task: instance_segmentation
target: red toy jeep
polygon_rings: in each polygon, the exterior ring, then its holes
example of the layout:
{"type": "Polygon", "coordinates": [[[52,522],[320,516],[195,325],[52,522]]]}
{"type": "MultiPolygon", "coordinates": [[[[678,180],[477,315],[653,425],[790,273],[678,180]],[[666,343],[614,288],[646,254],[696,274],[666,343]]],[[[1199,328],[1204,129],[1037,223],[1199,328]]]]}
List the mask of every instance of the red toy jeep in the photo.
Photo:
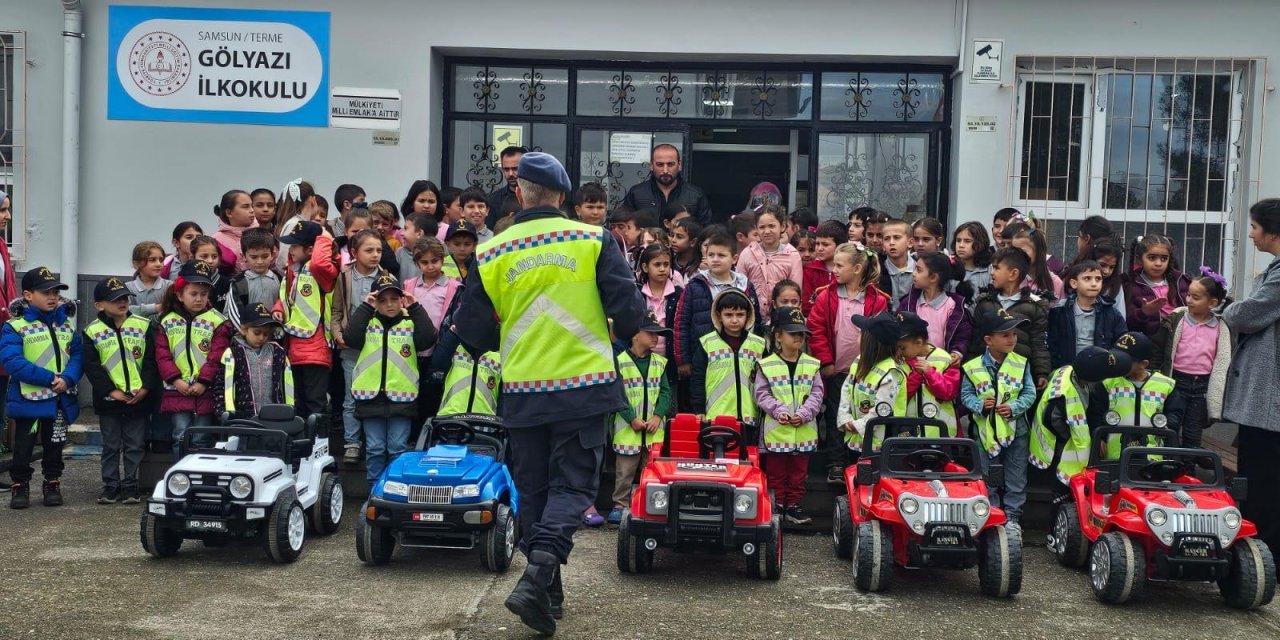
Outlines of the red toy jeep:
{"type": "Polygon", "coordinates": [[[620,570],[627,573],[646,573],[651,570],[656,549],[660,546],[683,552],[743,553],[750,577],[778,580],[782,566],[782,531],[780,517],[773,514],[773,501],[760,465],[756,445],[744,443],[740,423],[729,416],[702,423],[692,414],[679,414],[667,424],[664,443],[651,445],[650,456],[632,496],[630,509],[623,515],[618,531],[617,562],[620,570]]]}
{"type": "MultiPolygon", "coordinates": [[[[926,418],[891,417],[891,406],[881,403],[866,429],[885,428],[885,438],[879,452],[868,446],[858,463],[845,469],[847,495],[837,496],[833,521],[833,539],[837,557],[852,558],[854,586],[868,592],[888,589],[894,565],[912,568],[929,566],[962,569],[978,565],[980,589],[989,596],[1007,597],[1020,592],[1022,576],[1021,536],[1017,531],[1006,529],[1004,511],[989,504],[987,484],[978,468],[981,452],[976,442],[966,438],[915,438],[926,427],[945,428],[925,407],[926,418]]],[[[987,473],[994,487],[1002,484],[1003,468],[993,464],[987,473]]]]}
{"type": "Polygon", "coordinates": [[[1226,486],[1220,456],[1207,450],[1179,448],[1177,434],[1167,429],[1111,425],[1095,431],[1087,468],[1070,479],[1069,491],[1058,504],[1048,544],[1063,565],[1078,568],[1088,561],[1091,583],[1097,599],[1118,605],[1142,593],[1146,580],[1216,581],[1228,607],[1251,610],[1271,602],[1276,588],[1276,570],[1270,549],[1258,538],[1255,524],[1243,519],[1235,502],[1247,492],[1246,480],[1238,477],[1226,486]],[[1123,439],[1119,459],[1104,459],[1111,437],[1123,439]],[[1165,447],[1144,446],[1159,440],[1165,447]]]}

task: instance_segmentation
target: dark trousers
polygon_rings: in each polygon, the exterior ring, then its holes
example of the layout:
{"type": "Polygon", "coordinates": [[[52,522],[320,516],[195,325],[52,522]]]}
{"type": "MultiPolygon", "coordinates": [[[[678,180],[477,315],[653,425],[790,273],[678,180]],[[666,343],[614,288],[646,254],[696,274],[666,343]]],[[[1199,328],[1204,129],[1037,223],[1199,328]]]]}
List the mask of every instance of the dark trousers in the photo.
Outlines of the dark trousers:
{"type": "Polygon", "coordinates": [[[1242,514],[1257,526],[1260,538],[1272,549],[1280,549],[1280,463],[1280,432],[1240,425],[1238,433],[1238,475],[1248,479],[1248,496],[1241,506],[1242,514]]]}
{"type": "Polygon", "coordinates": [[[294,365],[291,370],[294,378],[297,415],[305,418],[313,414],[322,414],[328,412],[327,397],[331,368],[321,365],[294,365]]]}
{"type": "Polygon", "coordinates": [[[10,473],[13,483],[29,484],[34,472],[31,463],[35,445],[38,440],[42,446],[41,470],[46,481],[59,479],[64,469],[62,454],[64,441],[53,442],[53,419],[16,418],[15,422],[14,449],[10,473]]]}
{"type": "Polygon", "coordinates": [[[837,423],[837,416],[842,386],[848,374],[837,374],[823,378],[824,390],[824,407],[822,419],[822,449],[825,455],[827,469],[844,469],[849,463],[849,450],[844,441],[843,434],[837,423]]]}
{"type": "Polygon", "coordinates": [[[1176,384],[1175,388],[1185,400],[1186,404],[1180,436],[1182,446],[1190,448],[1197,448],[1201,447],[1203,431],[1209,427],[1209,416],[1206,396],[1209,382],[1209,375],[1194,375],[1173,371],[1173,378],[1176,384]]]}
{"type": "Polygon", "coordinates": [[[121,489],[132,493],[138,491],[138,475],[144,452],[143,445],[147,422],[147,414],[121,415],[110,415],[102,414],[100,418],[100,429],[102,440],[101,470],[104,489],[114,492],[121,489]],[[123,456],[124,473],[121,477],[120,465],[123,456]]]}
{"type": "Polygon", "coordinates": [[[509,446],[508,451],[513,479],[519,493],[519,516],[523,534],[519,548],[527,554],[536,549],[550,552],[565,564],[573,547],[572,537],[581,523],[583,512],[593,504],[598,492],[606,434],[607,416],[599,415],[590,417],[509,430],[509,446]]]}
{"type": "Polygon", "coordinates": [[[799,505],[805,493],[805,482],[808,472],[810,454],[806,452],[800,453],[777,453],[763,452],[761,456],[769,487],[774,493],[778,505],[789,507],[799,505]]]}

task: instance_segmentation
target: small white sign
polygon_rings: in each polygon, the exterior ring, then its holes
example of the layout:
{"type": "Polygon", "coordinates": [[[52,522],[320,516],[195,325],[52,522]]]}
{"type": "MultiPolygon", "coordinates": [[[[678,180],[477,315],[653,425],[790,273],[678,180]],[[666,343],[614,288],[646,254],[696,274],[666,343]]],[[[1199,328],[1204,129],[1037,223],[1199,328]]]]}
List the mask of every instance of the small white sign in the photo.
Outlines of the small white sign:
{"type": "Polygon", "coordinates": [[[400,126],[401,106],[401,98],[399,90],[343,87],[334,87],[330,100],[330,127],[381,130],[398,130],[400,126]]]}
{"type": "Polygon", "coordinates": [[[999,84],[1002,80],[1003,54],[1004,41],[996,39],[975,39],[973,45],[973,53],[970,71],[970,83],[988,83],[999,84]]]}
{"type": "Polygon", "coordinates": [[[653,142],[653,135],[649,133],[621,132],[613,132],[610,137],[610,161],[625,164],[642,164],[649,161],[653,142]]]}
{"type": "Polygon", "coordinates": [[[966,130],[969,132],[995,132],[997,123],[995,116],[983,115],[966,116],[966,130]]]}
{"type": "Polygon", "coordinates": [[[372,134],[372,141],[375,146],[398,146],[400,142],[400,132],[397,130],[379,131],[375,130],[372,134]]]}

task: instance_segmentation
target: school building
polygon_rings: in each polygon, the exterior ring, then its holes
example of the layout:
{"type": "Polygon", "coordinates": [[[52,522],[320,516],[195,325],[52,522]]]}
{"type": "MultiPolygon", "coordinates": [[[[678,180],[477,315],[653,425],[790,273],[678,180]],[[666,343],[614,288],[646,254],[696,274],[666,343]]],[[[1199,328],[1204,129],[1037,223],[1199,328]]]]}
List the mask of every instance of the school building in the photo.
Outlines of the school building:
{"type": "Polygon", "coordinates": [[[951,228],[1012,205],[1047,220],[1053,254],[1075,256],[1074,222],[1097,213],[1122,226],[1126,238],[1157,230],[1175,237],[1184,266],[1210,265],[1228,274],[1239,293],[1271,256],[1258,256],[1247,239],[1249,203],[1280,194],[1280,120],[1270,59],[1280,59],[1280,4],[1272,0],[823,0],[595,1],[249,0],[214,1],[0,0],[0,185],[15,198],[9,240],[19,270],[42,264],[85,280],[129,271],[128,252],[138,240],[167,240],[174,223],[191,218],[214,229],[213,206],[226,188],[280,187],[301,176],[328,197],[339,183],[357,182],[374,198],[399,202],[413,179],[492,188],[500,182],[495,153],[513,143],[561,157],[575,182],[601,180],[614,200],[648,175],[648,149],[665,141],[682,148],[685,179],[704,189],[720,219],[742,208],[753,183],[777,183],[788,207],[810,206],[823,218],[840,218],[865,203],[905,217],[938,216],[951,228]]]}

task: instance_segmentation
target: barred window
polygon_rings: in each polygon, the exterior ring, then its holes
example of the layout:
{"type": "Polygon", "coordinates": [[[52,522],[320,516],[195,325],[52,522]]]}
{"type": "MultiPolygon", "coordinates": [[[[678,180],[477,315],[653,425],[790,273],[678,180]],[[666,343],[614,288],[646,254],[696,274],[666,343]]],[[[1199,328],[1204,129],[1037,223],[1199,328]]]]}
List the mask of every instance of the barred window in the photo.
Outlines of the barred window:
{"type": "Polygon", "coordinates": [[[25,192],[23,188],[25,160],[25,137],[22,125],[25,114],[24,86],[26,65],[24,32],[0,31],[0,189],[9,195],[12,217],[10,224],[0,230],[6,243],[15,250],[12,254],[14,261],[23,258],[22,234],[14,232],[25,228],[25,192]]]}

